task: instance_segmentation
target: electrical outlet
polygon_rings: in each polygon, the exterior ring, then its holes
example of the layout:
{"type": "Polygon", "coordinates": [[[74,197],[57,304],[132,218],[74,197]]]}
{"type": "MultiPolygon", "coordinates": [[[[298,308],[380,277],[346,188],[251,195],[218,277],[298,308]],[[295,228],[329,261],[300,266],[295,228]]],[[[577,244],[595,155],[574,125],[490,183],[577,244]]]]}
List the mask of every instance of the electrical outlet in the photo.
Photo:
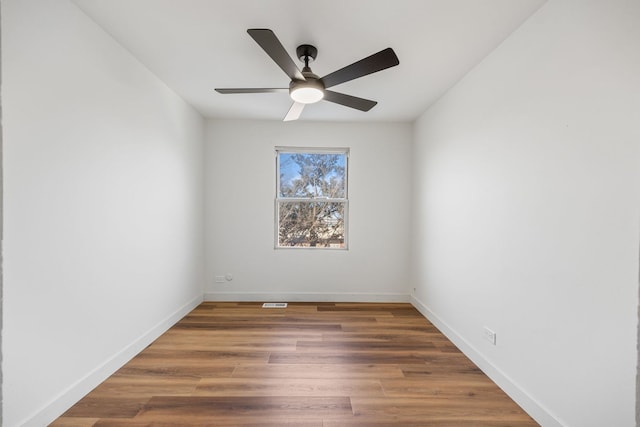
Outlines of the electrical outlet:
{"type": "Polygon", "coordinates": [[[496,332],[495,332],[487,327],[484,327],[484,338],[491,343],[491,344],[496,345],[496,332]]]}
{"type": "Polygon", "coordinates": [[[215,276],[215,282],[218,283],[224,283],[225,281],[225,276],[215,276]]]}

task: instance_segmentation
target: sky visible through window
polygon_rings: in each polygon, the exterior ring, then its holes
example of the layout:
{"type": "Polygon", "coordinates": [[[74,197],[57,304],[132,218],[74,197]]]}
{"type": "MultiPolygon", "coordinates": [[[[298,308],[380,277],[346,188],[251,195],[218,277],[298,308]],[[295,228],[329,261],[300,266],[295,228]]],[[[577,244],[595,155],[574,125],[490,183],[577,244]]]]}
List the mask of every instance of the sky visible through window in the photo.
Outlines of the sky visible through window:
{"type": "MultiPolygon", "coordinates": [[[[335,160],[335,164],[336,168],[326,171],[322,178],[327,183],[333,179],[344,182],[344,177],[346,162],[346,155],[342,154],[328,153],[295,153],[279,152],[279,172],[281,189],[292,186],[295,180],[301,180],[303,173],[300,161],[296,161],[296,156],[299,160],[302,157],[307,161],[314,157],[323,156],[330,157],[335,160]]],[[[287,197],[281,191],[280,197],[287,197]]]]}
{"type": "Polygon", "coordinates": [[[290,183],[294,179],[300,176],[299,166],[292,160],[293,153],[280,153],[280,170],[281,182],[290,183]]]}

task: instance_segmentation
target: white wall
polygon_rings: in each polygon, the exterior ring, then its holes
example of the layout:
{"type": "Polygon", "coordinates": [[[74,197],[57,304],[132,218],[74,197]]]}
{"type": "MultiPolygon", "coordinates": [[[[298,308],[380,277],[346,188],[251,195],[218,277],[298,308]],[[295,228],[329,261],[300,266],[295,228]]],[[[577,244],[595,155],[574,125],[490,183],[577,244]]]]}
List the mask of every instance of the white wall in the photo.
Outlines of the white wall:
{"type": "Polygon", "coordinates": [[[210,120],[207,125],[206,148],[207,274],[206,299],[257,300],[386,300],[407,300],[409,275],[409,195],[411,124],[373,124],[210,120]],[[274,249],[275,146],[328,147],[349,147],[349,250],[274,249]],[[221,284],[214,283],[214,276],[232,273],[233,281],[221,284]]]}
{"type": "Polygon", "coordinates": [[[2,3],[2,48],[5,212],[4,341],[4,426],[44,425],[67,408],[202,299],[204,271],[203,264],[203,119],[67,0],[9,0],[2,3]]]}
{"type": "Polygon", "coordinates": [[[416,237],[414,241],[416,304],[545,426],[634,426],[634,418],[640,193],[640,2],[633,0],[551,0],[416,122],[414,156],[416,237]],[[483,340],[483,325],[497,331],[497,346],[483,340]]]}

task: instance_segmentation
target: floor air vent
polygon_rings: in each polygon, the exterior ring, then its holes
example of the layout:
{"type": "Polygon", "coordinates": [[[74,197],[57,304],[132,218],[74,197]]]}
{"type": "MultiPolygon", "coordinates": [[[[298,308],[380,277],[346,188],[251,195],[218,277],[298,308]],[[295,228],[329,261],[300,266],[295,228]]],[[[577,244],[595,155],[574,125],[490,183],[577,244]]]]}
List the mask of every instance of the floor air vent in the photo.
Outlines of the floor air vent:
{"type": "Polygon", "coordinates": [[[262,306],[262,308],[287,308],[287,303],[264,303],[262,306]]]}

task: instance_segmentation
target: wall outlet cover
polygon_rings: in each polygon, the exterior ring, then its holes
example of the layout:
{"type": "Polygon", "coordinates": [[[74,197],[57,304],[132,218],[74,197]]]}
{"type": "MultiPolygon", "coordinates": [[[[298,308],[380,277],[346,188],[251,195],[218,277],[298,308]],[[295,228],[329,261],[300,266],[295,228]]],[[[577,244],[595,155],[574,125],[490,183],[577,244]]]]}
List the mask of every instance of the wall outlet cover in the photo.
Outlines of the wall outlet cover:
{"type": "Polygon", "coordinates": [[[490,328],[484,327],[484,335],[485,339],[491,343],[491,344],[496,345],[496,335],[495,331],[491,330],[490,328]]]}

